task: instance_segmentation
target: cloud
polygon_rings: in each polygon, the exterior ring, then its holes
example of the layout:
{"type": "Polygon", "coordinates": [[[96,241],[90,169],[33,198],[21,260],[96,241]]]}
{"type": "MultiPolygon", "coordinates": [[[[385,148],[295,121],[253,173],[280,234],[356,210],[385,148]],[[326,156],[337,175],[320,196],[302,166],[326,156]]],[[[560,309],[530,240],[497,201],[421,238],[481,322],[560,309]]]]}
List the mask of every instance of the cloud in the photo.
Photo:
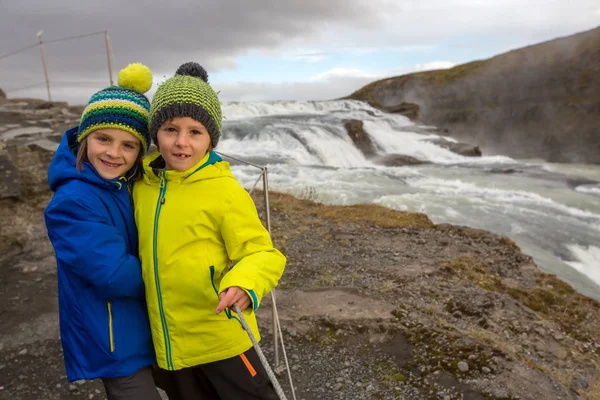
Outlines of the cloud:
{"type": "Polygon", "coordinates": [[[244,101],[296,100],[328,100],[347,96],[361,87],[375,80],[391,76],[428,70],[451,68],[455,63],[444,61],[436,61],[397,69],[375,72],[354,68],[337,67],[315,75],[306,81],[275,83],[238,82],[215,85],[215,89],[220,90],[220,98],[225,101],[231,101],[235,100],[244,101]]]}
{"type": "MultiPolygon", "coordinates": [[[[315,75],[304,81],[293,81],[273,83],[269,82],[221,82],[213,85],[214,89],[220,92],[219,96],[222,101],[262,101],[285,100],[329,100],[347,96],[361,87],[375,80],[387,77],[428,70],[450,68],[456,64],[448,61],[435,61],[389,70],[385,70],[373,72],[357,68],[336,67],[315,75]]],[[[72,104],[81,103],[82,99],[86,99],[95,91],[106,86],[101,82],[96,82],[94,89],[63,81],[64,85],[52,89],[53,96],[72,104]]],[[[36,87],[24,91],[26,97],[46,98],[45,85],[41,84],[36,87]]],[[[150,98],[155,89],[147,93],[150,98]]]]}
{"type": "Polygon", "coordinates": [[[381,76],[361,69],[353,68],[342,68],[338,67],[329,70],[318,74],[310,78],[311,81],[325,81],[333,79],[356,78],[365,78],[372,79],[381,76]]]}
{"type": "MultiPolygon", "coordinates": [[[[44,40],[107,30],[112,41],[114,73],[130,62],[141,62],[151,67],[157,81],[171,75],[181,63],[192,59],[204,65],[211,74],[243,67],[241,57],[250,54],[267,54],[276,60],[294,60],[312,67],[324,63],[342,65],[338,71],[331,70],[318,73],[314,81],[289,84],[306,98],[311,94],[302,88],[309,87],[318,91],[318,84],[330,86],[326,93],[311,92],[313,97],[326,97],[362,82],[371,75],[380,76],[384,73],[400,74],[405,68],[388,71],[369,71],[339,62],[337,58],[349,54],[369,56],[375,53],[421,51],[433,54],[432,58],[448,59],[449,49],[495,54],[513,43],[529,44],[588,29],[600,24],[597,0],[528,0],[526,8],[520,0],[321,0],[201,0],[161,0],[145,2],[116,0],[90,1],[55,0],[0,0],[0,55],[34,44],[38,30],[44,30],[44,40]],[[491,47],[491,37],[500,41],[491,47]],[[445,50],[444,55],[434,56],[440,50],[445,50]]],[[[49,76],[57,98],[82,100],[81,93],[88,89],[88,94],[106,85],[86,82],[108,82],[106,52],[103,34],[72,40],[46,44],[49,76]]],[[[7,88],[8,96],[45,94],[44,79],[38,47],[0,60],[0,87],[7,88]],[[15,91],[35,84],[42,85],[33,89],[15,91]]],[[[229,82],[231,92],[240,94],[241,98],[255,97],[260,92],[286,96],[288,92],[268,83],[254,88],[259,92],[244,94],[242,84],[229,82]]],[[[414,64],[426,61],[410,59],[397,64],[414,64]]],[[[268,68],[280,68],[278,63],[270,63],[268,68]]]]}
{"type": "Polygon", "coordinates": [[[315,53],[310,53],[298,54],[291,57],[292,59],[302,61],[309,63],[314,63],[322,61],[328,58],[329,56],[330,55],[324,52],[313,52],[315,53]]]}
{"type": "Polygon", "coordinates": [[[393,76],[428,70],[447,69],[456,65],[456,63],[448,61],[436,61],[404,67],[394,69],[375,72],[367,71],[363,69],[337,67],[315,75],[308,80],[319,82],[344,79],[348,79],[373,80],[393,76]]]}
{"type": "MultiPolygon", "coordinates": [[[[171,72],[185,59],[199,60],[210,70],[232,67],[234,58],[251,50],[266,50],[288,46],[296,41],[316,41],[324,30],[346,25],[361,30],[380,21],[373,6],[357,0],[316,0],[288,1],[256,0],[250,1],[184,0],[145,2],[106,0],[99,2],[56,0],[49,3],[45,0],[4,0],[0,28],[0,49],[13,50],[36,42],[35,32],[43,28],[46,40],[91,32],[108,30],[112,42],[116,60],[122,64],[135,60],[153,65],[155,70],[171,72]]],[[[102,36],[48,45],[47,53],[55,66],[54,70],[77,70],[72,66],[83,64],[86,68],[81,73],[98,72],[103,69],[104,40],[102,36]],[[83,58],[95,57],[95,63],[83,63],[83,58]]]]}
{"type": "Polygon", "coordinates": [[[445,61],[432,61],[434,62],[429,62],[412,66],[404,67],[393,70],[388,74],[384,76],[401,75],[416,72],[431,70],[448,69],[453,67],[457,64],[455,62],[445,61]]]}

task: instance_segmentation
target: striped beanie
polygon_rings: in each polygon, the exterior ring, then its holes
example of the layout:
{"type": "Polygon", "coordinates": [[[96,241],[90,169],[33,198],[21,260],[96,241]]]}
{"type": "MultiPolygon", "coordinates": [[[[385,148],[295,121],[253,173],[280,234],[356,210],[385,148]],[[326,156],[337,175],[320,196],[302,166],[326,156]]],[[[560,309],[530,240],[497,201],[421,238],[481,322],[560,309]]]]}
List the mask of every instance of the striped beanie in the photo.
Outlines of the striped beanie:
{"type": "Polygon", "coordinates": [[[149,128],[152,139],[157,146],[157,133],[163,123],[176,117],[190,117],[202,123],[210,135],[212,147],[216,147],[221,134],[222,122],[221,105],[217,95],[208,82],[208,75],[205,69],[197,63],[189,62],[180,66],[173,77],[161,84],[154,95],[150,110],[149,121],[149,128]]]}
{"type": "Polygon", "coordinates": [[[102,129],[118,129],[128,132],[140,140],[144,151],[149,150],[150,138],[147,127],[150,102],[144,94],[152,87],[152,73],[149,68],[142,64],[137,63],[129,65],[118,73],[118,86],[111,86],[99,91],[92,96],[82,114],[77,135],[78,143],[94,131],[102,129]]]}

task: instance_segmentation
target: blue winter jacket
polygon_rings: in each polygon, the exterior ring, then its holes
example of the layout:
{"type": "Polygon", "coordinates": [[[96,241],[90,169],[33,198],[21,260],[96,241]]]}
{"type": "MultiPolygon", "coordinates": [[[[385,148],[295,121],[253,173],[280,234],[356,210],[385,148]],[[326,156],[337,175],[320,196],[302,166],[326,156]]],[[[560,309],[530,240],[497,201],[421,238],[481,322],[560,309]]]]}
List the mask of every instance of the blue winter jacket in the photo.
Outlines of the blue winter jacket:
{"type": "Polygon", "coordinates": [[[45,219],[49,237],[55,250],[57,262],[60,329],[68,381],[84,379],[124,377],[152,364],[155,360],[147,311],[140,263],[137,257],[138,247],[137,233],[129,190],[125,179],[106,180],[99,175],[89,162],[84,163],[81,172],[76,170],[77,128],[72,128],[65,133],[49,168],[49,183],[54,195],[45,211],[45,219]]]}

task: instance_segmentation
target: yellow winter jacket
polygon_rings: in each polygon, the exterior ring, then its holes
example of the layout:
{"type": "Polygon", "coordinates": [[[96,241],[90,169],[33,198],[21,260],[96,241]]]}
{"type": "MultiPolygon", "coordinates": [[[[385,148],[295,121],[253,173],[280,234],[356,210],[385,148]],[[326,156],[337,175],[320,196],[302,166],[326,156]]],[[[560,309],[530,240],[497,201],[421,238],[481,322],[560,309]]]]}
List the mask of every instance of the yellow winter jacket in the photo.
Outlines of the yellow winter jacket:
{"type": "Polygon", "coordinates": [[[252,345],[235,312],[228,310],[217,315],[218,294],[230,287],[237,286],[245,290],[252,300],[252,309],[248,308],[244,314],[256,338],[260,338],[254,313],[263,297],[276,286],[283,272],[286,259],[273,245],[268,233],[261,223],[252,199],[231,173],[228,162],[223,161],[216,153],[210,152],[194,167],[184,172],[156,170],[149,165],[160,156],[157,151],[144,159],[144,176],[134,185],[134,203],[136,223],[139,231],[139,250],[153,339],[158,364],[162,369],[175,370],[234,357],[249,349],[252,345]]]}

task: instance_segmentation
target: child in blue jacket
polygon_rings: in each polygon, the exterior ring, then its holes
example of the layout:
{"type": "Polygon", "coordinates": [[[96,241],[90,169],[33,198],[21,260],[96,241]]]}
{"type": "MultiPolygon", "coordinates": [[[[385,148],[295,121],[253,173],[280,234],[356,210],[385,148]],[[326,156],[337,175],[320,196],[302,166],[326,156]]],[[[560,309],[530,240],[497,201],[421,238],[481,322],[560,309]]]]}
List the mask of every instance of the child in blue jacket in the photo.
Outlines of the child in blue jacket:
{"type": "Polygon", "coordinates": [[[140,64],[131,64],[119,73],[118,86],[111,86],[96,93],[92,96],[83,112],[79,126],[66,131],[49,168],[49,185],[54,194],[45,211],[45,219],[49,237],[55,250],[57,263],[60,330],[68,381],[101,378],[109,400],[161,400],[151,374],[155,359],[145,300],[145,294],[138,254],[138,240],[130,193],[132,184],[141,172],[141,161],[151,141],[147,127],[150,103],[144,94],[152,85],[152,74],[148,68],[140,64]]]}

